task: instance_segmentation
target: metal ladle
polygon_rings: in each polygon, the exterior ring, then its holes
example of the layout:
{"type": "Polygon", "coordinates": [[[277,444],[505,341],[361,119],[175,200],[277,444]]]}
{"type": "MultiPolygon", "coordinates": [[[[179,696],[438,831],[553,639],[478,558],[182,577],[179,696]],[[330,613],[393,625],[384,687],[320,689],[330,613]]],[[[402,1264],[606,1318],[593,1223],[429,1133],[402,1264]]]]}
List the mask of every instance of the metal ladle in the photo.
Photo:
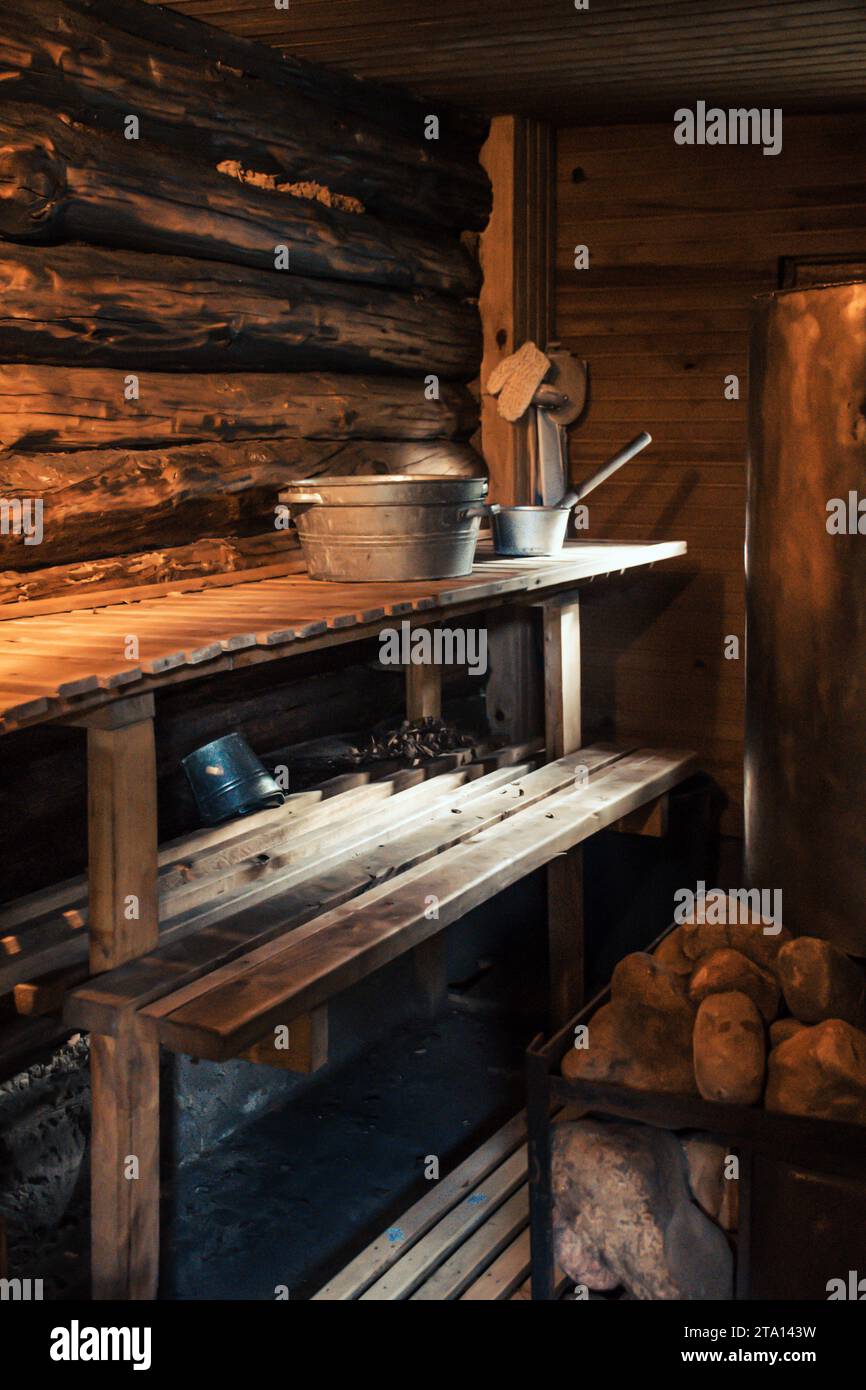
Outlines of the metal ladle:
{"type": "Polygon", "coordinates": [[[545,556],[559,553],[565,539],[570,512],[574,506],[627,462],[652,442],[651,434],[643,430],[616,454],[574,489],[567,492],[557,505],[548,507],[531,505],[502,507],[494,503],[487,508],[492,518],[494,545],[497,554],[519,557],[545,556]]]}

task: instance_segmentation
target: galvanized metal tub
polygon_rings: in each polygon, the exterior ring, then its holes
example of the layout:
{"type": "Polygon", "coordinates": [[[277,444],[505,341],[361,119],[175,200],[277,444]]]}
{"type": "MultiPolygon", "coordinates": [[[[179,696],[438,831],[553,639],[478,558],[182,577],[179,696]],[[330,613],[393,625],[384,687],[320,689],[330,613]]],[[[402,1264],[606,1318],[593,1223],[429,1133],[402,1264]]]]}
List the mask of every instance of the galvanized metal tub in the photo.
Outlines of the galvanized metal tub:
{"type": "Polygon", "coordinates": [[[300,539],[309,574],[315,579],[348,582],[433,579],[467,576],[471,571],[488,482],[485,478],[457,478],[423,475],[359,475],[302,480],[288,486],[280,494],[280,501],[288,506],[300,539]]]}
{"type": "Polygon", "coordinates": [[[746,550],[747,649],[746,682],[745,810],[747,878],[750,886],[783,890],[783,922],[798,934],[818,935],[853,953],[866,954],[866,534],[859,534],[850,496],[866,498],[866,282],[783,291],[756,301],[750,353],[750,434],[746,550]],[[828,531],[832,498],[850,515],[841,534],[828,531]]]}

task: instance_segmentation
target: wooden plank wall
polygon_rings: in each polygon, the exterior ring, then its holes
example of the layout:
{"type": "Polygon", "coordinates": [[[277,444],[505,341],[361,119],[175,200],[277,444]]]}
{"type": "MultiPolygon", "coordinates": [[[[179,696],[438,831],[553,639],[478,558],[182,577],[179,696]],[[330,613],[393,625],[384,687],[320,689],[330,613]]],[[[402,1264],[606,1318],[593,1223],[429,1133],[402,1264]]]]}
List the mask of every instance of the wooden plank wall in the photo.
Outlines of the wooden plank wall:
{"type": "Polygon", "coordinates": [[[479,267],[461,240],[462,231],[480,231],[489,217],[491,187],[478,159],[488,122],[442,110],[432,139],[425,105],[406,95],[300,62],[137,0],[22,0],[0,13],[0,298],[0,497],[8,504],[44,503],[42,541],[28,546],[18,528],[0,527],[0,605],[66,593],[294,560],[273,523],[277,491],[294,476],[365,471],[483,472],[483,462],[468,442],[478,423],[478,397],[466,390],[480,366],[479,267]]]}
{"type": "Polygon", "coordinates": [[[688,745],[697,750],[729,798],[722,828],[741,834],[743,679],[743,562],[746,440],[747,342],[751,297],[776,287],[782,256],[843,256],[866,251],[866,181],[855,157],[866,136],[866,114],[795,117],[784,121],[783,152],[766,158],[758,147],[675,145],[672,123],[560,130],[558,137],[557,331],[567,348],[590,361],[590,405],[581,422],[570,431],[571,475],[579,479],[642,427],[654,434],[654,445],[590,497],[590,538],[687,539],[690,558],[681,573],[644,577],[593,594],[584,605],[586,737],[609,735],[688,745]],[[725,660],[722,647],[727,634],[741,637],[740,660],[725,660]],[[575,245],[589,246],[590,269],[573,269],[575,245]],[[740,398],[725,399],[725,376],[739,376],[740,398]]]}

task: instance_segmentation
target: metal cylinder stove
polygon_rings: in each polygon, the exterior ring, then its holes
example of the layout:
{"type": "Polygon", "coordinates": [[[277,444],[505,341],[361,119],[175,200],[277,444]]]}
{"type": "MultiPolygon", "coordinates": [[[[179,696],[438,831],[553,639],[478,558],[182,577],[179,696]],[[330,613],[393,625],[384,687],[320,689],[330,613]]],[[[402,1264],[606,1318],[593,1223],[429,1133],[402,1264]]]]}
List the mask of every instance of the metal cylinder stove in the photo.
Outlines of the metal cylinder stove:
{"type": "Polygon", "coordinates": [[[866,282],[784,291],[757,299],[750,354],[750,443],[746,546],[747,668],[745,791],[747,881],[752,887],[783,890],[783,920],[795,933],[819,935],[856,954],[866,955],[866,282]]]}

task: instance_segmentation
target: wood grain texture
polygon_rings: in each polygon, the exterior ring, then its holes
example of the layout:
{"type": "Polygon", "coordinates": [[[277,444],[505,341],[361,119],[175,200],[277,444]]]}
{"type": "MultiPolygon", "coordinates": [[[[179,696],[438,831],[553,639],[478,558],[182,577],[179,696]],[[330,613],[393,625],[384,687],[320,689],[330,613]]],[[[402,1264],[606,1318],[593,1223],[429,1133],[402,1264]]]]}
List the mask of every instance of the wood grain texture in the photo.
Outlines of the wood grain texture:
{"type": "MultiPolygon", "coordinates": [[[[101,690],[81,694],[76,708],[83,713],[114,696],[109,686],[135,679],[148,690],[201,676],[198,663],[208,661],[207,675],[281,658],[290,642],[298,653],[374,635],[394,617],[416,612],[431,620],[439,608],[451,615],[493,608],[522,594],[568,590],[582,581],[681,556],[686,549],[680,541],[649,545],[620,546],[612,543],[567,545],[557,557],[529,560],[493,559],[481,551],[471,574],[464,578],[400,583],[324,584],[293,574],[192,594],[171,594],[132,605],[120,603],[69,616],[80,636],[66,673],[86,677],[88,638],[114,637],[120,646],[113,657],[103,656],[95,673],[102,677],[101,690]],[[147,655],[152,658],[181,658],[156,675],[132,666],[122,647],[133,613],[137,630],[150,640],[147,655]],[[231,638],[253,633],[256,646],[234,651],[231,638]]],[[[64,676],[47,658],[21,658],[20,638],[38,638],[43,617],[12,617],[0,622],[0,689],[20,695],[1,705],[5,729],[45,715],[38,698],[50,698],[55,717],[67,712],[66,697],[59,692],[64,676]],[[30,708],[36,699],[38,714],[30,708]]]]}
{"type": "Polygon", "coordinates": [[[359,93],[353,108],[340,104],[345,80],[312,71],[303,84],[290,71],[282,81],[259,59],[232,61],[208,53],[208,44],[220,43],[202,30],[198,43],[179,43],[160,15],[144,15],[120,28],[126,10],[88,0],[23,0],[4,13],[0,31],[0,77],[7,97],[64,111],[104,129],[122,133],[127,113],[138,115],[145,139],[207,159],[213,165],[230,158],[257,172],[277,172],[290,181],[313,180],[336,192],[358,197],[368,210],[398,220],[459,230],[484,226],[491,201],[486,177],[462,138],[436,142],[425,138],[424,110],[419,107],[412,134],[388,126],[388,105],[374,92],[363,116],[358,111],[365,98],[359,93]],[[144,38],[134,32],[143,26],[149,30],[144,38]]]}
{"type": "Polygon", "coordinates": [[[470,476],[484,475],[483,462],[469,445],[440,440],[434,444],[358,441],[334,442],[284,439],[200,444],[142,450],[91,449],[64,453],[0,455],[0,485],[4,498],[37,498],[43,501],[43,537],[39,545],[28,545],[24,534],[0,534],[0,567],[21,570],[131,553],[150,547],[180,545],[190,537],[273,528],[278,495],[290,480],[327,474],[428,472],[470,476]]]}
{"type": "Polygon", "coordinates": [[[249,36],[367,78],[399,81],[440,101],[471,99],[474,107],[492,114],[516,110],[565,124],[637,120],[669,121],[673,110],[702,98],[728,105],[784,106],[785,112],[857,109],[866,97],[866,48],[861,9],[855,0],[733,0],[722,7],[709,0],[606,0],[580,11],[557,0],[537,0],[530,8],[521,0],[478,0],[471,6],[441,2],[433,18],[420,0],[370,0],[360,8],[355,0],[314,0],[277,10],[271,0],[174,0],[176,9],[239,35],[249,36]]]}
{"type": "Polygon", "coordinates": [[[328,1007],[323,1007],[308,1014],[296,1018],[287,1025],[287,1042],[283,1044],[281,1032],[279,1046],[277,1040],[280,1024],[263,1038],[239,1055],[241,1059],[259,1065],[265,1065],[298,1074],[310,1074],[321,1069],[328,1062],[328,1007]]]}
{"type": "Polygon", "coordinates": [[[769,159],[753,146],[675,146],[669,124],[573,128],[559,131],[557,302],[559,333],[567,346],[589,357],[593,388],[587,413],[570,436],[571,478],[582,479],[635,428],[647,427],[654,445],[589,498],[590,536],[679,535],[687,538],[690,557],[687,583],[650,575],[642,589],[614,584],[584,598],[586,737],[657,740],[682,737],[695,747],[729,799],[722,824],[727,833],[742,834],[743,545],[744,541],[748,322],[751,296],[776,287],[780,255],[863,251],[866,241],[866,189],[849,159],[866,134],[864,115],[790,116],[785,102],[783,152],[769,159]],[[590,247],[590,270],[573,270],[573,247],[582,242],[590,247]],[[724,640],[730,634],[740,639],[740,660],[724,659],[724,640]],[[739,399],[725,399],[725,377],[739,377],[739,399]]]}
{"type": "Polygon", "coordinates": [[[0,118],[0,237],[15,241],[49,243],[72,241],[213,260],[273,270],[276,246],[287,245],[295,274],[370,283],[404,289],[430,289],[463,297],[477,293],[480,278],[477,265],[457,240],[441,236],[429,238],[389,225],[368,214],[339,210],[312,198],[258,188],[200,162],[56,116],[35,106],[6,104],[0,118]]]}
{"type": "Polygon", "coordinates": [[[156,776],[153,718],[145,718],[115,729],[93,727],[88,730],[89,921],[90,963],[94,972],[113,968],[153,947],[158,940],[156,776]]]}
{"type": "Polygon", "coordinates": [[[480,324],[475,307],[427,292],[401,293],[369,285],[304,278],[290,269],[267,272],[221,263],[78,246],[38,249],[7,244],[0,248],[0,355],[5,361],[168,370],[297,369],[377,371],[470,380],[480,358],[480,324]]]}
{"type": "Polygon", "coordinates": [[[263,535],[249,536],[204,537],[185,545],[79,561],[57,566],[48,565],[28,572],[10,570],[0,571],[0,608],[35,603],[43,605],[43,612],[53,601],[55,612],[60,613],[104,599],[108,593],[116,597],[121,590],[187,582],[209,576],[237,574],[242,571],[283,566],[300,573],[305,567],[296,534],[274,531],[263,535]]]}
{"type": "MultiPolygon", "coordinates": [[[[153,1028],[130,1017],[112,1038],[91,1038],[91,1272],[94,1299],[120,1298],[151,1299],[156,1296],[159,1241],[159,1044],[153,1028]]],[[[115,706],[113,719],[99,711],[87,731],[88,760],[89,928],[90,970],[96,973],[117,967],[154,947],[158,941],[156,771],[152,697],[115,706]]]]}
{"type": "Polygon", "coordinates": [[[126,446],[137,449],[215,441],[288,439],[409,441],[468,439],[478,425],[478,403],[463,386],[442,382],[438,399],[429,399],[422,382],[392,376],[306,372],[261,374],[252,372],[179,373],[142,371],[138,373],[137,396],[131,396],[125,370],[2,364],[0,368],[0,450],[24,453],[126,446]]]}
{"type": "Polygon", "coordinates": [[[575,798],[572,790],[553,795],[474,835],[471,840],[445,851],[382,886],[376,886],[350,904],[335,909],[210,975],[203,989],[191,987],[195,997],[186,999],[184,990],[146,1007],[141,1014],[158,1022],[160,1041],[170,1049],[219,1060],[233,1055],[278,1018],[315,1007],[455,921],[499,891],[688,776],[695,767],[694,757],[681,753],[648,753],[624,757],[575,798]],[[433,922],[426,916],[430,893],[438,898],[438,918],[433,922]]]}

